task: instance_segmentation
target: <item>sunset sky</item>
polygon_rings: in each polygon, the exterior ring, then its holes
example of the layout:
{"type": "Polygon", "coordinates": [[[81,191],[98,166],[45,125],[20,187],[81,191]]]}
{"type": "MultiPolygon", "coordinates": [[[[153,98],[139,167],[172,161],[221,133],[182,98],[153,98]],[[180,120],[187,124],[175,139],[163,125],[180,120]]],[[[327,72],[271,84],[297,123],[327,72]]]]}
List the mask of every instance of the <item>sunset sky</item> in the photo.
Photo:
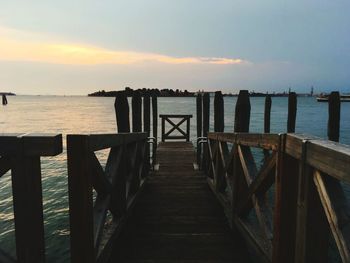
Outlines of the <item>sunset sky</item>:
{"type": "Polygon", "coordinates": [[[0,8],[0,91],[10,91],[20,94],[32,94],[83,95],[98,90],[117,90],[129,86],[133,88],[165,88],[212,91],[217,89],[234,93],[241,89],[269,92],[286,90],[290,87],[297,92],[309,92],[311,86],[315,87],[316,92],[335,90],[350,92],[350,0],[312,0],[306,1],[262,0],[200,0],[138,0],[118,1],[114,0],[94,1],[88,0],[62,1],[34,0],[30,1],[16,0],[1,0],[0,8]]]}

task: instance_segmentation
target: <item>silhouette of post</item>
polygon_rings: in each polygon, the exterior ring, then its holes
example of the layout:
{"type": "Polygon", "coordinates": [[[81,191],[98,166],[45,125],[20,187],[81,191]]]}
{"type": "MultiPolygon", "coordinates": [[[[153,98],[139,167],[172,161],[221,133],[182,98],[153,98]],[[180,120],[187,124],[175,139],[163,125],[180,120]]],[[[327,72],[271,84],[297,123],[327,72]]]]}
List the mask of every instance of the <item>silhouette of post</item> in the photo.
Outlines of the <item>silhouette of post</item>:
{"type": "Polygon", "coordinates": [[[250,106],[249,92],[246,90],[241,90],[239,93],[235,109],[235,115],[234,132],[249,132],[250,118],[251,104],[250,106]]]}
{"type": "Polygon", "coordinates": [[[115,104],[114,104],[116,116],[117,125],[117,129],[118,133],[129,133],[130,131],[129,110],[129,106],[127,98],[126,93],[125,91],[122,91],[118,92],[115,98],[115,104]]]}
{"type": "Polygon", "coordinates": [[[224,130],[224,104],[223,97],[221,91],[217,91],[215,92],[214,103],[214,131],[217,132],[223,132],[224,130]]]}
{"type": "Polygon", "coordinates": [[[340,103],[341,105],[339,92],[332,92],[329,97],[329,104],[328,110],[329,114],[328,125],[328,139],[337,142],[339,142],[340,127],[340,109],[341,111],[340,103]]]}
{"type": "MultiPolygon", "coordinates": [[[[202,110],[202,94],[198,93],[196,99],[196,109],[197,127],[197,139],[200,137],[202,137],[202,117],[203,119],[202,110]]],[[[202,145],[198,143],[197,146],[197,163],[199,166],[200,168],[201,164],[201,161],[202,145]]]]}
{"type": "Polygon", "coordinates": [[[295,131],[296,120],[297,108],[297,96],[295,92],[290,92],[288,98],[288,115],[287,128],[287,132],[290,133],[294,133],[295,131]]]}
{"type": "Polygon", "coordinates": [[[142,100],[141,95],[139,91],[135,91],[133,92],[132,101],[132,131],[135,132],[142,132],[142,108],[141,110],[142,100]]]}
{"type": "Polygon", "coordinates": [[[265,103],[264,118],[264,133],[270,133],[270,124],[271,110],[271,106],[272,102],[271,97],[270,95],[267,95],[265,99],[265,103]]]}

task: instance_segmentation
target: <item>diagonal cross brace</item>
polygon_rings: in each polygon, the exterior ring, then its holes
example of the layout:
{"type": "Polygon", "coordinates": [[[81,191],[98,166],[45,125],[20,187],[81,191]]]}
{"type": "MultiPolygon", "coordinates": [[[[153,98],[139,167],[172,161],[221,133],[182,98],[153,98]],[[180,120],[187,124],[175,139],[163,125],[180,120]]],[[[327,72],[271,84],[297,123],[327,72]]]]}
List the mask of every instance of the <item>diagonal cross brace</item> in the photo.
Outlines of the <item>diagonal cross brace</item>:
{"type": "Polygon", "coordinates": [[[181,121],[176,124],[168,118],[165,118],[166,121],[173,126],[165,135],[165,136],[169,136],[173,131],[178,130],[182,135],[187,136],[187,135],[180,127],[180,125],[186,121],[187,119],[188,118],[183,118],[181,121]]]}

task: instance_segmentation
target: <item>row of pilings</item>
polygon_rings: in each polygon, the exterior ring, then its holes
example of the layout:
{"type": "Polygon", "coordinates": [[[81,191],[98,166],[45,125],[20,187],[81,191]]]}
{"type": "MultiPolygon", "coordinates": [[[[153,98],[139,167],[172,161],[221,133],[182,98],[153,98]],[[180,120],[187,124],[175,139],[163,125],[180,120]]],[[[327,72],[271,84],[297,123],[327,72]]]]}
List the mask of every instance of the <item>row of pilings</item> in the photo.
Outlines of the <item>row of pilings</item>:
{"type": "MultiPolygon", "coordinates": [[[[117,130],[119,133],[132,132],[147,132],[148,136],[151,136],[151,105],[152,107],[152,136],[157,140],[158,132],[158,114],[157,95],[154,93],[146,93],[141,96],[140,91],[134,91],[131,100],[131,114],[132,130],[130,123],[130,113],[128,100],[125,92],[121,91],[116,95],[115,108],[117,123],[117,130]]],[[[240,90],[235,107],[234,128],[233,132],[249,132],[250,116],[251,108],[249,94],[248,90],[240,90]]],[[[206,137],[210,129],[210,97],[209,93],[198,93],[196,99],[196,109],[197,121],[196,126],[197,134],[197,138],[206,137]]],[[[334,141],[339,141],[340,121],[340,97],[339,92],[332,92],[329,97],[328,110],[329,114],[328,121],[328,139],[334,141]]],[[[222,91],[216,91],[214,99],[214,132],[224,132],[224,103],[222,91]]],[[[288,98],[288,114],[286,131],[290,134],[295,132],[297,113],[297,93],[290,92],[288,98]]],[[[265,99],[264,116],[264,132],[269,134],[270,130],[272,99],[270,95],[266,95],[265,99]]]]}
{"type": "MultiPolygon", "coordinates": [[[[247,90],[240,90],[235,107],[234,128],[233,132],[249,132],[250,116],[251,107],[249,93],[247,90]]],[[[337,142],[339,141],[340,122],[340,97],[339,92],[332,92],[329,97],[328,110],[329,115],[328,120],[328,139],[337,142]]],[[[208,93],[198,94],[196,99],[197,119],[197,137],[206,137],[209,131],[210,97],[208,93]]],[[[216,91],[214,99],[214,132],[224,132],[224,101],[221,91],[216,91]]],[[[288,96],[288,110],[287,125],[286,129],[287,133],[295,133],[297,114],[297,94],[294,92],[290,92],[288,96]]],[[[264,133],[270,133],[271,112],[272,102],[270,95],[266,95],[265,99],[264,114],[264,133]]]]}

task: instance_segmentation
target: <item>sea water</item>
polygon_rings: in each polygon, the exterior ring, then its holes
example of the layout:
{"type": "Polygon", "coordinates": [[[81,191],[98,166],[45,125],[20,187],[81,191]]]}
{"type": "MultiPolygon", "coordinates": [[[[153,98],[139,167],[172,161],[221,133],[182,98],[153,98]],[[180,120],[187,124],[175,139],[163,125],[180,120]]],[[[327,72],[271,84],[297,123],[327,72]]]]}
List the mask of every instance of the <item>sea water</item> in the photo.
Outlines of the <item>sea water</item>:
{"type": "MultiPolygon", "coordinates": [[[[42,179],[47,262],[69,262],[69,223],[66,148],[66,134],[116,133],[116,124],[114,108],[114,98],[91,97],[35,96],[16,96],[8,98],[8,105],[0,107],[0,133],[61,133],[63,137],[64,152],[58,156],[41,158],[42,166],[42,179]]],[[[317,103],[314,97],[298,97],[298,103],[296,127],[296,132],[312,134],[323,138],[327,138],[328,103],[317,103]]],[[[15,254],[15,247],[11,181],[10,174],[6,173],[0,180],[0,248],[13,255],[15,254]]],[[[191,125],[191,140],[195,142],[196,138],[196,103],[195,98],[158,98],[158,114],[192,114],[191,125]]],[[[288,98],[272,98],[271,121],[271,133],[286,132],[288,98]]],[[[251,98],[251,111],[250,132],[263,132],[264,98],[251,98]]],[[[350,144],[350,103],[341,103],[341,118],[340,143],[350,144]]],[[[225,97],[225,132],[232,132],[234,123],[234,110],[236,101],[236,97],[225,97]]],[[[213,130],[213,98],[211,98],[210,130],[213,130]]],[[[107,152],[105,151],[98,155],[102,162],[106,160],[107,152]]],[[[160,121],[158,121],[158,137],[160,137],[160,121]]]]}

